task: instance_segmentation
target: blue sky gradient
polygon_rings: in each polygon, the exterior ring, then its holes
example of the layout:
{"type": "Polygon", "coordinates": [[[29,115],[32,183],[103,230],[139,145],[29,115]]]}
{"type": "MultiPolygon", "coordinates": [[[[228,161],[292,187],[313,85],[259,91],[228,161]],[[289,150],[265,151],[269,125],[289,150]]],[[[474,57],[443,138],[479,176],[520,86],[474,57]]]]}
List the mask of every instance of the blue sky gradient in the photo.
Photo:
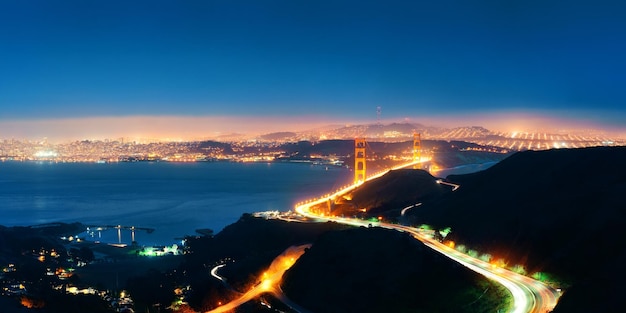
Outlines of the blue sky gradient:
{"type": "Polygon", "coordinates": [[[384,119],[409,117],[418,121],[421,116],[456,116],[519,111],[581,119],[613,127],[622,127],[626,122],[626,2],[620,1],[209,1],[109,1],[0,1],[0,120],[16,120],[142,116],[193,116],[300,117],[312,115],[340,120],[375,120],[377,106],[382,106],[384,119]]]}

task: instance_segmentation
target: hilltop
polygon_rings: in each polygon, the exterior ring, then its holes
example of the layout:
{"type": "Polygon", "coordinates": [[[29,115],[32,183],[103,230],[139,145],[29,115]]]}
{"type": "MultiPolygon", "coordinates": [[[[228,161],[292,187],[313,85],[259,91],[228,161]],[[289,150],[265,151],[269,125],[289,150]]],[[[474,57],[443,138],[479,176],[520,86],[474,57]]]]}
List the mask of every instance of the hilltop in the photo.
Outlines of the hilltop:
{"type": "Polygon", "coordinates": [[[418,203],[429,203],[451,192],[449,188],[442,188],[437,182],[437,178],[423,170],[401,169],[392,171],[374,181],[370,181],[365,183],[345,197],[338,199],[334,205],[333,211],[335,215],[363,215],[360,211],[366,208],[368,214],[375,215],[381,215],[387,217],[399,215],[401,210],[406,207],[418,203]]]}

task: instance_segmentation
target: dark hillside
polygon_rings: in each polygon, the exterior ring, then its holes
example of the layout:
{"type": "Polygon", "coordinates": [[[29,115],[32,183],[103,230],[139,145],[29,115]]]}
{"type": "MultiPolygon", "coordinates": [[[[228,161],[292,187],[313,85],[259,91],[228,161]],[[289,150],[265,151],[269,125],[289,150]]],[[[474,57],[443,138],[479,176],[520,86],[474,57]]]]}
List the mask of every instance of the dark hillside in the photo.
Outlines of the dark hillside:
{"type": "MultiPolygon", "coordinates": [[[[618,278],[624,276],[623,269],[615,266],[615,260],[626,260],[626,178],[626,147],[598,147],[594,148],[520,152],[484,171],[468,175],[447,177],[448,179],[461,184],[461,188],[436,204],[411,212],[420,220],[432,223],[440,227],[452,226],[451,239],[507,260],[511,264],[525,264],[530,272],[540,271],[552,273],[573,283],[572,294],[588,294],[587,297],[564,296],[561,306],[586,307],[580,302],[586,300],[591,305],[599,303],[610,306],[610,295],[625,288],[618,278]]],[[[560,308],[557,312],[579,312],[560,308]]],[[[605,313],[611,311],[611,307],[606,307],[605,313]]]]}
{"type": "MultiPolygon", "coordinates": [[[[191,297],[187,300],[192,307],[203,312],[214,308],[216,303],[225,299],[231,299],[236,296],[231,290],[227,290],[215,279],[210,277],[210,269],[226,259],[236,260],[220,270],[220,274],[227,278],[230,286],[239,291],[247,290],[258,281],[258,275],[269,266],[274,258],[280,254],[289,246],[313,242],[317,236],[327,231],[343,229],[350,227],[335,223],[310,223],[288,222],[280,220],[256,218],[249,214],[244,214],[237,222],[228,226],[214,236],[188,238],[186,246],[187,252],[178,272],[186,273],[185,280],[189,282],[193,291],[191,297]]],[[[146,280],[154,278],[146,275],[146,280]]]]}
{"type": "Polygon", "coordinates": [[[565,274],[581,271],[580,264],[567,260],[572,257],[592,259],[605,254],[606,246],[626,234],[623,227],[626,211],[626,167],[621,162],[626,159],[626,147],[609,148],[567,149],[536,152],[532,151],[518,153],[485,171],[467,175],[449,176],[449,180],[461,184],[460,189],[430,208],[418,211],[420,218],[439,226],[449,226],[453,228],[452,239],[472,245],[478,245],[486,250],[493,251],[511,261],[525,263],[533,270],[545,270],[565,274]]]}
{"type": "MultiPolygon", "coordinates": [[[[529,273],[539,272],[551,274],[566,287],[570,285],[555,312],[595,312],[601,302],[603,313],[623,310],[613,297],[626,291],[622,282],[626,275],[618,260],[626,260],[626,165],[626,147],[596,147],[593,148],[519,152],[484,171],[466,175],[449,176],[447,180],[462,185],[458,190],[424,202],[423,206],[407,211],[410,220],[417,224],[428,223],[438,228],[451,227],[452,231],[447,238],[483,253],[490,253],[494,259],[501,259],[510,265],[523,265],[529,273]]],[[[415,197],[430,190],[428,182],[433,179],[423,177],[421,185],[413,193],[401,191],[413,178],[407,175],[390,182],[383,177],[368,186],[371,191],[358,198],[361,203],[375,203],[376,208],[414,201],[415,197]],[[378,192],[390,195],[381,196],[378,192]]]]}
{"type": "Polygon", "coordinates": [[[373,214],[378,213],[385,213],[391,211],[397,215],[402,208],[421,202],[425,202],[433,201],[446,194],[450,193],[449,188],[442,188],[442,186],[436,183],[437,178],[422,170],[403,169],[391,171],[382,177],[374,181],[366,182],[352,193],[350,203],[356,208],[368,208],[368,212],[373,214]]]}
{"type": "Polygon", "coordinates": [[[291,299],[314,312],[449,312],[462,313],[495,312],[499,309],[507,309],[506,299],[509,295],[507,290],[431,250],[407,234],[380,228],[356,228],[347,230],[331,232],[322,235],[283,277],[282,288],[291,299]]]}
{"type": "Polygon", "coordinates": [[[322,233],[332,230],[344,229],[350,227],[330,222],[322,224],[316,223],[309,223],[287,222],[281,220],[256,218],[248,214],[244,214],[237,222],[226,227],[214,237],[189,238],[188,243],[188,248],[195,252],[185,255],[184,269],[188,271],[203,271],[208,265],[222,258],[229,257],[238,261],[222,271],[230,280],[231,284],[237,287],[254,282],[248,279],[251,273],[256,274],[267,266],[278,255],[283,252],[286,247],[309,243],[322,233]]]}
{"type": "MultiPolygon", "coordinates": [[[[147,268],[138,270],[137,275],[127,281],[126,288],[133,296],[136,306],[141,308],[158,303],[164,308],[172,303],[176,286],[189,285],[191,290],[187,296],[186,301],[195,311],[202,312],[214,309],[221,302],[227,302],[240,296],[240,292],[248,290],[259,281],[259,276],[271,264],[275,257],[279,255],[288,247],[312,242],[322,233],[351,227],[335,223],[309,223],[291,222],[275,219],[257,218],[250,214],[244,214],[237,222],[226,227],[214,236],[186,237],[184,259],[177,269],[165,272],[147,268]],[[211,269],[218,264],[226,265],[218,272],[227,279],[227,285],[211,276],[211,269]]],[[[239,308],[237,312],[260,312],[253,309],[245,309],[239,308]]]]}

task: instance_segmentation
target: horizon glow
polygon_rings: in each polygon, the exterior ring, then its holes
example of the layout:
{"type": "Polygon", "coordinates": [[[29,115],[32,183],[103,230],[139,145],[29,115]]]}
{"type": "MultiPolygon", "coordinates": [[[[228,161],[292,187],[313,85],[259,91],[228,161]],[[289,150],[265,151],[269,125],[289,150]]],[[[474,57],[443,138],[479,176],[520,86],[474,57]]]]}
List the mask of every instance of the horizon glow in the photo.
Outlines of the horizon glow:
{"type": "MultiPolygon", "coordinates": [[[[341,126],[375,124],[377,120],[343,120],[321,116],[269,116],[265,117],[237,116],[111,116],[107,117],[87,117],[9,120],[0,120],[0,139],[20,139],[37,140],[45,138],[52,142],[63,142],[75,140],[95,140],[123,138],[154,139],[169,141],[203,140],[233,135],[250,137],[277,132],[300,132],[333,126],[337,127],[341,126]]],[[[384,119],[379,122],[386,124],[397,123],[420,124],[427,127],[453,128],[457,127],[482,126],[492,131],[511,132],[542,131],[552,133],[563,133],[587,130],[614,136],[618,138],[626,138],[626,127],[612,127],[586,120],[561,117],[564,114],[540,112],[531,113],[510,111],[481,114],[469,114],[461,116],[422,116],[418,118],[384,119]]]]}

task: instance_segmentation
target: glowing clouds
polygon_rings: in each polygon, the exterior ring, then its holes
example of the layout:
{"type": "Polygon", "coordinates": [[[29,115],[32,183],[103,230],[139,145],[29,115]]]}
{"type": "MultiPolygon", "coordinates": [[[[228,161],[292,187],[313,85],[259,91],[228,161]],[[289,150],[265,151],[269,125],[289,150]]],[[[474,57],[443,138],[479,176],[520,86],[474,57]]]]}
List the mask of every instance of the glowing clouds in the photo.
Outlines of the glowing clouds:
{"type": "Polygon", "coordinates": [[[202,116],[198,117],[188,116],[123,116],[119,117],[94,117],[59,119],[0,120],[0,138],[33,139],[38,139],[46,137],[57,142],[88,139],[92,140],[109,139],[114,139],[122,137],[131,138],[170,140],[192,140],[214,138],[224,135],[235,134],[262,134],[271,132],[288,130],[293,131],[300,131],[334,122],[333,120],[316,117],[272,117],[202,116]]]}

